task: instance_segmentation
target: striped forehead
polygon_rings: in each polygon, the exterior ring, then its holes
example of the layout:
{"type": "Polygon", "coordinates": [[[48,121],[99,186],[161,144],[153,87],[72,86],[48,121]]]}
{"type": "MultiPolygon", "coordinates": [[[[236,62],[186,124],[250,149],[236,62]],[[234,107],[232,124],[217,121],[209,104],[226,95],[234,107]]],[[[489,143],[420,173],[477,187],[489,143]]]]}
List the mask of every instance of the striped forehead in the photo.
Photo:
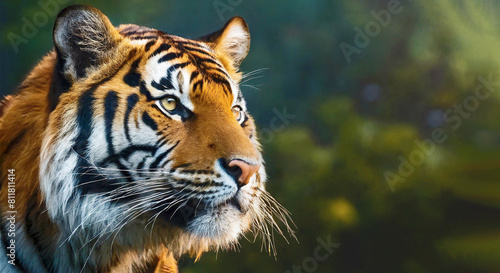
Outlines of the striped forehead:
{"type": "MultiPolygon", "coordinates": [[[[184,106],[193,111],[194,107],[190,99],[189,81],[190,77],[189,72],[183,68],[189,65],[180,55],[166,50],[161,52],[157,52],[153,53],[146,63],[144,69],[143,77],[150,94],[152,98],[156,99],[171,95],[179,98],[179,99],[184,106]],[[173,60],[169,61],[165,59],[170,57],[179,59],[178,63],[173,60]]],[[[166,48],[170,49],[171,45],[165,46],[161,45],[158,50],[166,48]]]]}
{"type": "Polygon", "coordinates": [[[151,54],[145,65],[144,70],[143,78],[150,93],[153,98],[161,98],[168,95],[177,96],[184,106],[193,111],[194,107],[190,97],[193,92],[200,92],[202,97],[206,82],[220,85],[223,95],[231,97],[234,103],[239,96],[239,89],[230,76],[222,64],[217,59],[214,52],[207,46],[203,44],[180,38],[174,41],[170,38],[170,42],[159,45],[151,54]]]}

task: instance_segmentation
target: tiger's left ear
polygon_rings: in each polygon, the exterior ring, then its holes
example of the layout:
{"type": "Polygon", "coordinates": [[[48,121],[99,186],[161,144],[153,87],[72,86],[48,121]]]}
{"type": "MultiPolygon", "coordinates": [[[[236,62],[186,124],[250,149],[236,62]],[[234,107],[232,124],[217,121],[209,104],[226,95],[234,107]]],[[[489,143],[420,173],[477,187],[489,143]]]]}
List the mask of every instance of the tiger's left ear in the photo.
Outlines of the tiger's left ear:
{"type": "Polygon", "coordinates": [[[66,78],[71,82],[76,81],[87,76],[89,71],[108,60],[122,37],[103,13],[96,8],[86,5],[75,5],[66,8],[59,13],[54,26],[53,37],[55,47],[58,57],[62,64],[66,78]]]}
{"type": "Polygon", "coordinates": [[[232,17],[220,30],[198,39],[202,41],[208,43],[211,48],[217,53],[227,57],[231,60],[234,68],[237,69],[245,57],[246,57],[250,47],[250,36],[247,24],[241,17],[232,17]]]}

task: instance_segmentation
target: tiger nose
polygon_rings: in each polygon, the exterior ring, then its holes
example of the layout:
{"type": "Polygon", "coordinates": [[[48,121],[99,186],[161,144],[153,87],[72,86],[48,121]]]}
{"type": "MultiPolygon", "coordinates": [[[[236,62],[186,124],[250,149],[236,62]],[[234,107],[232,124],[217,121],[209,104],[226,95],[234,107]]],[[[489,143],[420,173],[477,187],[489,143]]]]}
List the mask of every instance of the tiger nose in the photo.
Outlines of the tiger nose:
{"type": "Polygon", "coordinates": [[[240,186],[244,186],[248,184],[251,177],[259,170],[261,165],[259,164],[250,164],[242,160],[236,159],[234,159],[229,162],[228,167],[229,167],[226,171],[235,177],[238,181],[240,185],[240,186]]]}

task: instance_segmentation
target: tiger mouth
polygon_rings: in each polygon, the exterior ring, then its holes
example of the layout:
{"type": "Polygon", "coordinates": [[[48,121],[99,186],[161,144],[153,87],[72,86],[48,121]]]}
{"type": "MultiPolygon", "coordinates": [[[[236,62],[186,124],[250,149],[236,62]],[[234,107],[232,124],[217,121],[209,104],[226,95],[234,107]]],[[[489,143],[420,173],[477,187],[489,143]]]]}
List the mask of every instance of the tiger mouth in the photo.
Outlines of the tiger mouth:
{"type": "Polygon", "coordinates": [[[238,201],[236,196],[234,196],[234,197],[230,199],[227,203],[227,205],[231,205],[235,207],[242,213],[246,213],[246,210],[242,210],[244,209],[242,208],[240,202],[238,201]]]}
{"type": "Polygon", "coordinates": [[[234,208],[240,213],[245,215],[248,209],[244,208],[238,198],[239,194],[237,193],[232,197],[224,202],[215,205],[200,199],[192,198],[183,203],[176,206],[166,205],[170,207],[161,213],[163,217],[167,222],[175,224],[179,226],[185,226],[197,217],[202,215],[211,214],[215,216],[219,214],[223,209],[228,208],[234,208]]]}

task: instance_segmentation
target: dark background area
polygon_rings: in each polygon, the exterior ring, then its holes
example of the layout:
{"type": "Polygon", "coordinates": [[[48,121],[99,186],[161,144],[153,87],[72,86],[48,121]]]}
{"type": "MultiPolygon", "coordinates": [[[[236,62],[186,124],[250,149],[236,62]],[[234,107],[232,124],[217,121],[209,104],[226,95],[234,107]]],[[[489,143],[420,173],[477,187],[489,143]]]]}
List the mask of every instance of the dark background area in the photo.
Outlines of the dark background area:
{"type": "Polygon", "coordinates": [[[275,235],[277,258],[261,250],[260,237],[255,241],[242,239],[240,252],[206,253],[198,262],[186,256],[180,262],[182,272],[285,272],[299,265],[306,272],[500,272],[500,107],[499,1],[488,0],[350,1],[269,1],[261,0],[171,1],[125,1],[5,0],[0,3],[0,95],[10,94],[34,65],[52,48],[52,27],[57,11],[70,4],[87,3],[101,9],[115,25],[130,23],[152,27],[181,36],[195,38],[217,30],[232,16],[240,15],[248,22],[252,38],[250,53],[240,69],[245,72],[263,69],[242,85],[250,111],[255,117],[260,128],[269,177],[268,190],[293,214],[299,242],[275,235]],[[320,250],[320,259],[314,250],[328,240],[337,244],[331,253],[320,250]],[[284,112],[294,117],[282,119],[284,112]]]}

